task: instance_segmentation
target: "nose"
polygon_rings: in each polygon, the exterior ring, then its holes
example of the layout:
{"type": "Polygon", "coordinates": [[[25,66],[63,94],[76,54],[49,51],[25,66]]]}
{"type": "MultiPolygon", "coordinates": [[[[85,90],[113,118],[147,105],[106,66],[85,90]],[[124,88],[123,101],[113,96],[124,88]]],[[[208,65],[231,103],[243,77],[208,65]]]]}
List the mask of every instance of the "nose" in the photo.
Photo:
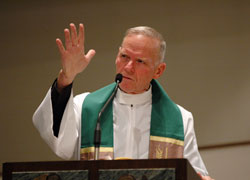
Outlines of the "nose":
{"type": "Polygon", "coordinates": [[[133,74],[135,71],[135,65],[133,61],[131,60],[129,61],[128,61],[124,68],[127,73],[133,74]]]}

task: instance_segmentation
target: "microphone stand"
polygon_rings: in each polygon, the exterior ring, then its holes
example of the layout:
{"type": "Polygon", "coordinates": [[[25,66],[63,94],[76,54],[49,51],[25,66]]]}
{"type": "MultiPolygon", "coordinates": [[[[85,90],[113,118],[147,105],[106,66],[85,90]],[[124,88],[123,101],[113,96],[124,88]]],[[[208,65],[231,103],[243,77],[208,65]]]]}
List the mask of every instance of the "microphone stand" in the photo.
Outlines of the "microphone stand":
{"type": "Polygon", "coordinates": [[[94,160],[99,160],[99,156],[101,140],[101,130],[100,119],[102,114],[106,108],[107,106],[114,97],[116,94],[117,90],[119,86],[119,84],[122,80],[122,76],[121,74],[117,74],[116,77],[116,84],[115,88],[113,92],[109,98],[104,105],[99,113],[97,122],[95,130],[94,141],[95,148],[94,151],[94,160]]]}

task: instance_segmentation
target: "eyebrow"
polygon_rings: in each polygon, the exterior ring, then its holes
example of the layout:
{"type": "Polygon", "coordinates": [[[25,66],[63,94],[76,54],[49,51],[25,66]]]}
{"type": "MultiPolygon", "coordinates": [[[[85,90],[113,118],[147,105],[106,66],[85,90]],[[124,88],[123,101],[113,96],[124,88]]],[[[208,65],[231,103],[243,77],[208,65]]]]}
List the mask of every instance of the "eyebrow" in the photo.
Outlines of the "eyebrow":
{"type": "MultiPolygon", "coordinates": [[[[129,57],[131,57],[127,54],[129,53],[123,52],[127,50],[121,46],[120,45],[119,51],[120,53],[128,56],[129,57]]],[[[138,57],[136,56],[137,61],[138,59],[141,60],[149,62],[153,60],[145,57],[138,57]]]]}

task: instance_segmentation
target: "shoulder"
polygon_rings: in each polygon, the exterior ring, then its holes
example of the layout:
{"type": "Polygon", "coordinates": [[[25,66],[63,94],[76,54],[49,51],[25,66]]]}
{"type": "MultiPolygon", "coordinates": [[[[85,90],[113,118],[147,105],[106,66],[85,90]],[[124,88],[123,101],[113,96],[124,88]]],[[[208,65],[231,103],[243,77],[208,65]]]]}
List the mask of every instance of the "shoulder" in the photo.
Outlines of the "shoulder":
{"type": "Polygon", "coordinates": [[[180,111],[182,115],[184,130],[184,135],[191,129],[189,128],[193,129],[193,117],[192,113],[181,106],[179,105],[177,105],[180,110],[180,111]]]}
{"type": "Polygon", "coordinates": [[[178,107],[182,115],[183,119],[190,118],[188,117],[192,116],[192,113],[181,106],[177,104],[178,107]]]}

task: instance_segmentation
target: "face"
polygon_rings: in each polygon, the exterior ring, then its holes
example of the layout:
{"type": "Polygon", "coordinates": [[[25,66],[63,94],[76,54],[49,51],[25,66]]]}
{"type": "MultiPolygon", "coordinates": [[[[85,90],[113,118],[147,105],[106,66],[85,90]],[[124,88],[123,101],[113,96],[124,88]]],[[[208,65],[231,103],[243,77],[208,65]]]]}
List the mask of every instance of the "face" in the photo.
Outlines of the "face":
{"type": "Polygon", "coordinates": [[[125,37],[121,46],[118,53],[116,60],[116,72],[123,74],[123,79],[119,86],[124,92],[131,94],[135,94],[142,93],[149,89],[151,80],[159,78],[165,70],[166,64],[159,62],[159,50],[158,46],[159,46],[158,40],[142,35],[133,34],[125,37]]]}

